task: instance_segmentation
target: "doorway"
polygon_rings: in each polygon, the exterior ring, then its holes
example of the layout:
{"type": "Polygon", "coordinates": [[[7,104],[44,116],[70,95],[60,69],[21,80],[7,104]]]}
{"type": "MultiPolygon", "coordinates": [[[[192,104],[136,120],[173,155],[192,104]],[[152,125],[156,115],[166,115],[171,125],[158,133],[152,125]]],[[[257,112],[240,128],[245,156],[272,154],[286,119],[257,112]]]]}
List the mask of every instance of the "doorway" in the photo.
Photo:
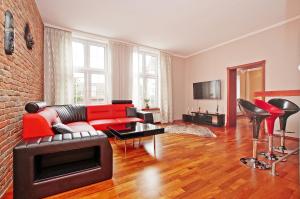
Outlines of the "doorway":
{"type": "Polygon", "coordinates": [[[252,102],[254,98],[254,92],[259,91],[265,91],[265,60],[261,61],[247,64],[229,67],[227,69],[227,120],[226,125],[230,127],[235,127],[237,118],[237,98],[243,98],[252,102]]]}

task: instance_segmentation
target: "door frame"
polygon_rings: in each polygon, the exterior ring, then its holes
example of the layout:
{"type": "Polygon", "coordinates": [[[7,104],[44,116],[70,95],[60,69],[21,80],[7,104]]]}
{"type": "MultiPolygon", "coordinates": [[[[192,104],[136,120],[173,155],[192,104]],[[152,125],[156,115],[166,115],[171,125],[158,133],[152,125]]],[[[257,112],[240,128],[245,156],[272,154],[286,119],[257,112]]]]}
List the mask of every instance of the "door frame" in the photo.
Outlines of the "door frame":
{"type": "Polygon", "coordinates": [[[265,66],[266,62],[267,61],[263,60],[261,61],[256,62],[240,65],[227,67],[227,109],[226,126],[230,127],[234,127],[236,126],[237,108],[237,100],[236,102],[237,94],[236,86],[237,80],[237,70],[240,69],[250,69],[262,67],[262,76],[263,76],[262,80],[263,90],[261,91],[265,91],[265,66]]]}

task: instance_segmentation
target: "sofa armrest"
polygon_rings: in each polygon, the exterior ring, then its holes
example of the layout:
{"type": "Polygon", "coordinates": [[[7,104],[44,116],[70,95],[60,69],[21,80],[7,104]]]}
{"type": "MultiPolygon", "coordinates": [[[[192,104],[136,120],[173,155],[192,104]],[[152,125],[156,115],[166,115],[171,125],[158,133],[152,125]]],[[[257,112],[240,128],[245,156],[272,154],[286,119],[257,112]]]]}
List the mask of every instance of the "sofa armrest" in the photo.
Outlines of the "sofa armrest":
{"type": "Polygon", "coordinates": [[[23,128],[22,137],[25,139],[37,137],[49,136],[53,136],[54,132],[52,131],[51,124],[52,119],[56,118],[56,112],[52,112],[52,110],[44,110],[46,111],[42,111],[39,113],[28,113],[23,115],[23,128]],[[44,116],[46,115],[51,115],[48,117],[44,116]]]}
{"type": "Polygon", "coordinates": [[[90,132],[84,132],[69,134],[58,134],[54,136],[49,136],[37,138],[27,139],[23,141],[15,147],[13,151],[14,183],[14,198],[18,199],[21,198],[40,198],[66,191],[112,178],[112,149],[106,135],[100,131],[92,131],[90,132]]]}
{"type": "Polygon", "coordinates": [[[138,118],[143,119],[144,122],[142,123],[152,123],[152,124],[154,123],[153,114],[151,112],[139,111],[137,113],[138,118]]]}

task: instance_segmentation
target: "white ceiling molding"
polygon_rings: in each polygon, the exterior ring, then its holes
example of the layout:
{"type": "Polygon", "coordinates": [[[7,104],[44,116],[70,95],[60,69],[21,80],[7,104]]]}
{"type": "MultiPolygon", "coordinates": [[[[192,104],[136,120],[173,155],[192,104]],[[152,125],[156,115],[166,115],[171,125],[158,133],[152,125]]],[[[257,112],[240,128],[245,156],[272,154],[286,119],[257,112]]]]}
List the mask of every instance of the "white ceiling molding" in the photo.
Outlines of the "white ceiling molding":
{"type": "Polygon", "coordinates": [[[224,42],[221,43],[210,47],[196,52],[191,54],[187,56],[184,56],[184,58],[189,58],[193,56],[199,55],[200,54],[214,49],[220,47],[234,42],[240,40],[245,39],[245,38],[253,36],[271,29],[281,26],[286,24],[300,19],[300,15],[291,18],[278,23],[272,25],[262,29],[255,31],[249,33],[228,41],[224,42]]]}
{"type": "Polygon", "coordinates": [[[261,29],[256,31],[251,32],[236,38],[210,47],[196,52],[186,56],[177,54],[170,52],[161,50],[154,47],[144,45],[131,42],[128,42],[107,37],[104,36],[91,33],[83,32],[85,31],[76,30],[64,27],[54,25],[46,23],[44,24],[46,27],[50,27],[59,29],[72,32],[75,36],[84,37],[94,39],[99,41],[110,40],[130,45],[136,45],[147,48],[151,48],[157,50],[167,53],[173,56],[185,59],[195,56],[200,54],[217,48],[238,41],[258,34],[269,30],[286,24],[300,19],[300,15],[291,18],[283,21],[261,29]]]}
{"type": "Polygon", "coordinates": [[[159,49],[158,49],[154,47],[148,46],[141,44],[134,43],[132,42],[128,42],[107,37],[100,35],[95,34],[82,31],[68,28],[55,25],[47,23],[44,23],[44,26],[47,27],[54,28],[66,31],[72,32],[72,34],[76,37],[86,39],[91,39],[95,41],[106,42],[109,40],[122,43],[133,46],[140,46],[140,47],[152,49],[167,53],[169,55],[181,58],[185,58],[186,56],[179,55],[174,53],[159,49]]]}
{"type": "Polygon", "coordinates": [[[185,58],[232,40],[239,37],[257,30],[261,30],[274,24],[280,23],[296,16],[300,15],[300,0],[253,0],[249,1],[233,0],[155,0],[148,1],[130,0],[36,0],[37,5],[44,23],[50,24],[74,30],[78,30],[111,39],[126,42],[124,43],[142,44],[145,46],[163,50],[174,56],[185,58]]]}

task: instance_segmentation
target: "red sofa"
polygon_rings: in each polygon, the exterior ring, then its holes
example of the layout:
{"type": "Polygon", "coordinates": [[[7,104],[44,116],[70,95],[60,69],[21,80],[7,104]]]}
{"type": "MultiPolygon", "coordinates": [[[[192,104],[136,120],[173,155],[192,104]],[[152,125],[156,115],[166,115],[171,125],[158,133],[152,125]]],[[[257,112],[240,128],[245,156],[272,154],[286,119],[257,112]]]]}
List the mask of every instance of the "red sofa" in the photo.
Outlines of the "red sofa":
{"type": "Polygon", "coordinates": [[[54,136],[54,131],[52,130],[52,126],[54,123],[61,122],[65,124],[71,128],[74,132],[78,132],[100,130],[108,130],[108,127],[113,125],[115,128],[124,129],[127,123],[136,122],[144,122],[144,119],[136,117],[126,117],[126,107],[133,107],[133,104],[129,103],[124,104],[119,104],[99,105],[87,106],[65,105],[55,106],[39,107],[33,111],[27,111],[32,113],[28,113],[23,116],[23,135],[22,133],[24,139],[29,138],[47,136],[54,136]]]}

